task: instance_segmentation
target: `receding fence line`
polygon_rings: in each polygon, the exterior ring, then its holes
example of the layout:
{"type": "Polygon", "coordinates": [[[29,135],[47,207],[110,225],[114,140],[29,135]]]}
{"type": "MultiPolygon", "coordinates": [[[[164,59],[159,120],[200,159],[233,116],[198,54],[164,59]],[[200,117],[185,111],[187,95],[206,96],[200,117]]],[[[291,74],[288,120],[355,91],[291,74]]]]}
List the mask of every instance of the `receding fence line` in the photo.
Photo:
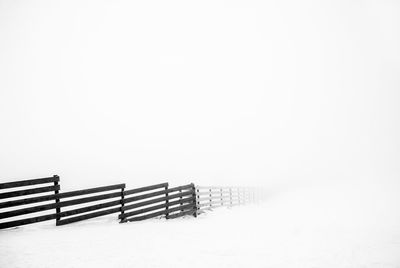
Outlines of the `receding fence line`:
{"type": "Polygon", "coordinates": [[[152,218],[160,216],[164,216],[168,219],[170,219],[196,213],[196,206],[194,192],[194,185],[192,184],[180,186],[172,188],[168,188],[168,183],[163,183],[150,186],[129,190],[125,191],[125,196],[136,194],[138,195],[131,197],[125,197],[124,201],[124,206],[122,209],[123,213],[119,215],[121,222],[138,221],[152,218]],[[125,205],[128,203],[134,203],[129,205],[125,205]],[[161,188],[165,190],[156,190],[161,188]]]}
{"type": "Polygon", "coordinates": [[[118,184],[65,192],[60,192],[60,176],[54,175],[52,177],[4,183],[0,183],[0,199],[7,199],[0,203],[0,229],[8,228],[42,221],[55,220],[58,226],[111,214],[119,213],[118,218],[121,223],[133,221],[139,221],[156,217],[163,217],[171,219],[189,215],[196,217],[198,213],[208,209],[224,206],[231,206],[240,205],[252,202],[257,202],[259,194],[255,188],[235,187],[195,186],[194,183],[170,188],[168,183],[163,183],[127,190],[125,184],[118,184]],[[21,216],[53,210],[49,214],[20,219],[21,216]],[[3,191],[3,189],[17,188],[18,187],[25,187],[19,190],[3,191]],[[1,220],[15,217],[19,218],[5,222],[1,220]],[[68,210],[61,211],[72,206],[75,208],[68,210]],[[54,192],[55,193],[42,195],[42,193],[54,192]],[[34,188],[25,188],[34,186],[34,188]],[[30,197],[27,195],[36,195],[30,197]]]}
{"type": "Polygon", "coordinates": [[[21,216],[34,213],[43,212],[50,210],[56,210],[50,214],[15,220],[0,223],[0,229],[12,227],[55,219],[57,226],[92,218],[119,212],[121,211],[121,197],[126,184],[120,184],[66,192],[60,193],[59,176],[55,175],[53,177],[5,183],[0,184],[0,189],[3,189],[50,183],[54,183],[54,186],[50,186],[0,193],[0,199],[22,196],[51,191],[54,191],[54,194],[26,198],[8,201],[0,203],[0,208],[8,208],[13,207],[26,206],[22,208],[0,212],[0,219],[4,219],[21,216]],[[61,209],[70,206],[74,206],[96,201],[100,202],[112,198],[118,198],[118,200],[77,208],[65,211],[61,211],[61,209]],[[35,203],[43,203],[41,205],[25,206],[35,203]],[[101,193],[100,195],[90,196],[86,196],[95,193],[101,193]],[[43,202],[55,200],[55,203],[44,203],[43,202]],[[78,197],[71,200],[64,199],[72,197],[78,197]],[[114,190],[121,190],[121,192],[109,192],[114,190]],[[78,214],[82,214],[74,217],[70,217],[78,214]],[[105,208],[110,208],[106,210],[100,210],[105,208]],[[81,213],[93,212],[86,214],[81,213]]]}
{"type": "Polygon", "coordinates": [[[206,209],[210,209],[223,206],[228,207],[250,203],[254,203],[258,201],[257,196],[257,189],[248,187],[227,187],[205,186],[196,186],[196,202],[199,212],[203,211],[206,209]]]}

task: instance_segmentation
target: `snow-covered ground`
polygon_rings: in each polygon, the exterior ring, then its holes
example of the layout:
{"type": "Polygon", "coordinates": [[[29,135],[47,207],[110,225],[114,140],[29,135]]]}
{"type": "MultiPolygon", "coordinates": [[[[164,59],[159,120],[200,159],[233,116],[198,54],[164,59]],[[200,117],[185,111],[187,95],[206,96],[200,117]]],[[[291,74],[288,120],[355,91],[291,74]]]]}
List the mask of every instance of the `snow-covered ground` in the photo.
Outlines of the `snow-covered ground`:
{"type": "Polygon", "coordinates": [[[0,232],[0,268],[63,267],[289,267],[400,267],[400,186],[400,128],[400,1],[314,0],[297,1],[227,0],[181,1],[38,0],[0,0],[0,182],[60,175],[62,192],[119,183],[135,188],[167,181],[176,186],[193,182],[200,185],[263,185],[270,193],[262,204],[215,210],[195,218],[144,221],[139,223],[119,224],[115,216],[55,228],[53,221],[0,232]]]}
{"type": "Polygon", "coordinates": [[[157,219],[135,223],[119,224],[113,216],[55,228],[54,223],[48,223],[28,226],[16,229],[0,231],[0,267],[171,267],[342,267],[400,267],[400,205],[397,185],[383,182],[375,183],[337,182],[326,184],[312,184],[290,188],[281,187],[269,192],[268,198],[263,203],[230,208],[222,208],[200,215],[197,219],[190,217],[173,220],[161,220],[157,219]]]}

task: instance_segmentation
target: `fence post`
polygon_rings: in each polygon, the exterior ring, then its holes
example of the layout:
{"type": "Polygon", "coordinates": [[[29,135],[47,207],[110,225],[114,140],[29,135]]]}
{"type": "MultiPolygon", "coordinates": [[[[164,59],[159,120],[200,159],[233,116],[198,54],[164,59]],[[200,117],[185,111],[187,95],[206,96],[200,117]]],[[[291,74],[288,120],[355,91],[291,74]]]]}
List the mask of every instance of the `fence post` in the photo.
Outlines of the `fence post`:
{"type": "Polygon", "coordinates": [[[193,201],[194,205],[195,212],[194,212],[193,216],[196,217],[197,217],[198,213],[197,200],[196,188],[194,184],[195,183],[191,183],[193,192],[193,195],[192,195],[194,199],[193,201]]]}
{"type": "MultiPolygon", "coordinates": [[[[169,202],[168,195],[169,197],[168,192],[168,182],[167,185],[165,187],[166,195],[165,193],[166,197],[166,212],[167,210],[168,212],[169,206],[168,207],[169,202]]],[[[166,215],[166,219],[170,218],[169,217],[169,213],[167,212],[166,215]]]]}
{"type": "MultiPolygon", "coordinates": [[[[60,219],[60,215],[61,211],[60,207],[56,207],[56,215],[57,213],[56,220],[56,226],[57,226],[60,219]]],[[[55,187],[59,185],[59,180],[59,176],[57,175],[53,175],[54,178],[58,179],[58,180],[54,181],[54,185],[55,187]]],[[[57,205],[60,201],[61,200],[57,197],[56,196],[55,202],[57,205]]],[[[55,195],[58,195],[59,194],[59,190],[55,190],[55,195]]],[[[61,189],[61,186],[60,187],[61,189]]]]}
{"type": "Polygon", "coordinates": [[[239,188],[237,188],[238,200],[238,205],[242,204],[241,203],[240,192],[239,188]]]}
{"type": "MultiPolygon", "coordinates": [[[[184,205],[183,204],[181,200],[182,200],[182,196],[179,197],[180,202],[180,206],[184,205]]],[[[182,193],[182,189],[179,189],[179,193],[181,194],[182,193]]],[[[185,210],[181,209],[181,213],[182,212],[185,210]]]]}
{"type": "Polygon", "coordinates": [[[220,188],[221,202],[222,207],[224,205],[223,200],[223,192],[222,188],[220,188]]]}
{"type": "Polygon", "coordinates": [[[210,191],[209,197],[210,195],[210,201],[209,199],[210,203],[209,206],[210,204],[210,208],[212,208],[212,190],[213,189],[209,188],[209,193],[210,191]]]}
{"type": "Polygon", "coordinates": [[[121,206],[120,210],[121,214],[121,218],[120,223],[124,222],[125,219],[124,214],[124,204],[125,188],[125,184],[123,188],[121,188],[121,206]]]}
{"type": "Polygon", "coordinates": [[[199,189],[195,187],[196,191],[196,206],[197,210],[196,211],[196,215],[198,214],[198,210],[199,210],[201,209],[200,204],[200,196],[199,189]]]}
{"type": "Polygon", "coordinates": [[[233,204],[232,199],[232,188],[229,188],[230,200],[230,206],[232,207],[233,204]]]}

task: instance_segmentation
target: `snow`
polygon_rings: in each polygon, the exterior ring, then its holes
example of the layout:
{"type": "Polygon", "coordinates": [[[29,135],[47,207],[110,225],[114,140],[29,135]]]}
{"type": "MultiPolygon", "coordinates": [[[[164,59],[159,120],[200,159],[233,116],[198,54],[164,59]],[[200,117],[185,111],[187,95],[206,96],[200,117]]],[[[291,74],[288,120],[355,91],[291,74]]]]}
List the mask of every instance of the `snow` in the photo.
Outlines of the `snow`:
{"type": "Polygon", "coordinates": [[[198,218],[189,217],[172,220],[156,219],[135,223],[119,224],[114,216],[58,227],[51,223],[40,224],[0,231],[0,267],[171,267],[400,267],[400,212],[397,184],[385,182],[366,183],[354,182],[330,182],[270,189],[267,199],[261,203],[229,208],[221,208],[201,214],[198,218]]]}
{"type": "Polygon", "coordinates": [[[195,218],[144,221],[138,223],[118,224],[117,215],[60,227],[49,222],[0,231],[0,268],[27,267],[271,267],[400,267],[400,104],[400,1],[313,1],[212,0],[200,1],[114,1],[96,0],[62,1],[52,0],[26,1],[1,0],[0,8],[0,182],[60,175],[62,192],[122,183],[130,189],[167,181],[176,186],[193,182],[199,185],[265,186],[269,193],[264,203],[212,211],[195,218]]]}

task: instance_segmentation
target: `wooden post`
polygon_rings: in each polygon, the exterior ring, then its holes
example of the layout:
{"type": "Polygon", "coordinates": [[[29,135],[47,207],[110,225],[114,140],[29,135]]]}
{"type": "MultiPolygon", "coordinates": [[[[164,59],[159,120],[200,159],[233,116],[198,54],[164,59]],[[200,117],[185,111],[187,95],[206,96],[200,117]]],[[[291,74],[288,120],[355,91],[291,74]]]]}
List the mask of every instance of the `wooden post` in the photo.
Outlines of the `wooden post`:
{"type": "Polygon", "coordinates": [[[224,205],[223,200],[223,192],[222,188],[220,188],[221,202],[222,207],[224,205]]]}
{"type": "MultiPolygon", "coordinates": [[[[169,205],[168,192],[166,192],[166,193],[166,210],[170,209],[169,208],[168,203],[169,205]]],[[[168,183],[165,187],[165,191],[169,190],[168,189],[168,183]]],[[[169,215],[168,211],[166,214],[166,219],[168,219],[169,215]]]]}
{"type": "Polygon", "coordinates": [[[193,192],[193,196],[194,200],[193,199],[194,207],[195,211],[193,215],[195,217],[197,217],[198,213],[197,200],[196,188],[194,184],[195,183],[191,183],[193,192]]]}
{"type": "MultiPolygon", "coordinates": [[[[179,191],[180,195],[182,193],[182,189],[180,189],[179,191]]],[[[182,200],[182,196],[179,197],[180,201],[182,200]]],[[[184,205],[182,204],[184,203],[180,202],[180,206],[184,205]]],[[[183,209],[182,208],[181,212],[185,211],[183,209]]]]}
{"type": "Polygon", "coordinates": [[[241,203],[240,193],[240,189],[238,188],[237,187],[238,201],[238,205],[242,204],[241,203]]]}
{"type": "MultiPolygon", "coordinates": [[[[60,220],[60,216],[59,216],[61,212],[61,208],[60,207],[56,207],[56,215],[57,213],[56,220],[56,225],[58,225],[58,223],[60,220]]],[[[59,176],[58,175],[54,175],[53,177],[58,179],[57,181],[54,181],[54,186],[58,186],[59,184],[58,180],[59,180],[59,176]]],[[[57,198],[56,196],[55,202],[57,205],[60,201],[58,197],[57,198]]],[[[58,195],[59,194],[59,190],[55,190],[55,195],[58,195]]],[[[60,187],[61,189],[61,186],[60,187]]]]}
{"type": "Polygon", "coordinates": [[[196,213],[196,217],[198,213],[198,210],[200,210],[200,196],[199,189],[197,189],[195,188],[197,193],[196,196],[196,209],[197,207],[196,213]]]}
{"type": "Polygon", "coordinates": [[[124,222],[125,219],[124,214],[124,209],[123,211],[124,206],[124,202],[125,190],[125,185],[122,189],[121,187],[121,206],[120,210],[121,214],[121,218],[120,223],[124,222]]]}
{"type": "Polygon", "coordinates": [[[213,189],[209,188],[210,194],[209,193],[210,199],[210,209],[212,206],[212,190],[213,189]]]}

